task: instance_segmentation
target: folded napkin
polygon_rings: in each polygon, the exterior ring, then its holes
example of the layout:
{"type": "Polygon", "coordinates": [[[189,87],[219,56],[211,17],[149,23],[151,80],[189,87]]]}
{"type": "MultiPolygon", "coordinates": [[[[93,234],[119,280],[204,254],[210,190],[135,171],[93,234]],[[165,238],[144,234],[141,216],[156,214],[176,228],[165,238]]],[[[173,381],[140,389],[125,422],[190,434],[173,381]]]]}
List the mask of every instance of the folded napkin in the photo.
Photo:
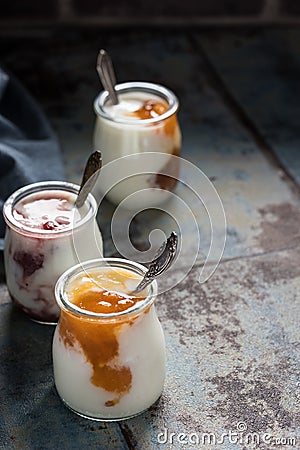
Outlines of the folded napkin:
{"type": "Polygon", "coordinates": [[[57,138],[54,132],[41,108],[28,92],[14,76],[0,68],[0,211],[0,253],[3,249],[5,228],[5,224],[2,213],[3,204],[10,194],[22,186],[35,182],[47,180],[64,180],[64,174],[62,158],[57,138]]]}

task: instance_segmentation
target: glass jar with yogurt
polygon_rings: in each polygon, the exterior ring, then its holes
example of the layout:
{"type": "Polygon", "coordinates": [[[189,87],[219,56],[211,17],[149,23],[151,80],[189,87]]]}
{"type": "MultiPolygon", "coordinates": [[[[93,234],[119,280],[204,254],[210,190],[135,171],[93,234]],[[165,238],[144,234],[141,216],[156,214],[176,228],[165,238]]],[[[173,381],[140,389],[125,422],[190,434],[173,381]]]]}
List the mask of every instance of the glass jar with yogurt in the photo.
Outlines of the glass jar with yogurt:
{"type": "Polygon", "coordinates": [[[165,343],[162,328],[156,313],[154,303],[157,293],[157,285],[156,280],[144,291],[135,296],[131,292],[137,285],[146,271],[144,266],[128,260],[117,258],[105,258],[88,261],[71,268],[60,277],[56,286],[56,297],[61,310],[60,318],[53,337],[53,363],[55,384],[59,395],[64,403],[77,414],[90,419],[112,421],[121,420],[137,415],[151,406],[162,394],[165,376],[165,343]]]}
{"type": "Polygon", "coordinates": [[[100,195],[104,195],[114,203],[118,204],[135,192],[143,190],[140,200],[135,196],[130,203],[130,199],[122,205],[129,208],[136,207],[137,200],[142,206],[154,206],[163,202],[169,197],[169,192],[174,190],[179,176],[179,166],[181,147],[181,132],[177,117],[177,113],[179,105],[178,99],[172,91],[161,85],[145,82],[126,82],[115,86],[118,97],[119,103],[115,105],[111,102],[107,91],[101,92],[94,102],[94,108],[97,115],[94,133],[94,147],[101,150],[104,167],[98,180],[97,187],[100,195]],[[104,166],[114,161],[110,169],[104,166]]]}
{"type": "Polygon", "coordinates": [[[64,271],[81,261],[103,256],[102,237],[95,219],[97,212],[97,204],[93,195],[89,194],[83,206],[79,209],[74,206],[79,190],[79,186],[74,184],[60,181],[47,181],[28,185],[14,192],[6,201],[3,208],[4,217],[7,224],[4,245],[4,259],[7,287],[13,302],[32,319],[41,323],[53,324],[57,323],[60,311],[55,299],[54,289],[57,280],[64,271]]]}

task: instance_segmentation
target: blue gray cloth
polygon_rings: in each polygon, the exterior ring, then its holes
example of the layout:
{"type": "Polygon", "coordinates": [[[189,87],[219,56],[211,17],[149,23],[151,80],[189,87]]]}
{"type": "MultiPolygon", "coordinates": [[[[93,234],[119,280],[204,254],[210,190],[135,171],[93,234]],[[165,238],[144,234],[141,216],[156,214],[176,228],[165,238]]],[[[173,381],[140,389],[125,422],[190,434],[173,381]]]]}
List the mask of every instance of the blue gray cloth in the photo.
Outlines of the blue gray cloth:
{"type": "Polygon", "coordinates": [[[39,105],[21,83],[12,75],[0,68],[0,210],[0,252],[2,253],[4,241],[5,225],[2,212],[4,203],[10,194],[20,187],[37,181],[54,180],[64,180],[63,162],[57,138],[47,118],[39,105]]]}

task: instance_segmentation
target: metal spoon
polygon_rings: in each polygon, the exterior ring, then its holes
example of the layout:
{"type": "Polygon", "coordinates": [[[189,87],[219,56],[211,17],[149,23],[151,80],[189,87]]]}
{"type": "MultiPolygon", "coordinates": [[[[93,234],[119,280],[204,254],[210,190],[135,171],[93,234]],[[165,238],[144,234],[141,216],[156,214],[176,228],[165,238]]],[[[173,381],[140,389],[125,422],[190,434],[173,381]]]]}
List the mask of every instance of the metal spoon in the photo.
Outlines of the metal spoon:
{"type": "Polygon", "coordinates": [[[158,255],[151,263],[148,270],[141,281],[135,289],[130,293],[135,295],[140,292],[152,282],[156,277],[160,275],[164,272],[170,267],[174,260],[177,252],[178,238],[176,233],[172,232],[166,242],[163,243],[158,252],[158,255]]]}
{"type": "Polygon", "coordinates": [[[101,49],[98,55],[96,68],[104,88],[104,89],[108,91],[112,104],[115,105],[119,103],[117,95],[115,88],[116,83],[116,79],[111,59],[107,52],[103,49],[101,49]]]}
{"type": "Polygon", "coordinates": [[[78,195],[74,205],[79,208],[83,205],[88,195],[94,186],[96,182],[99,175],[102,164],[102,156],[100,151],[97,150],[91,154],[88,159],[86,164],[81,183],[78,195]]]}

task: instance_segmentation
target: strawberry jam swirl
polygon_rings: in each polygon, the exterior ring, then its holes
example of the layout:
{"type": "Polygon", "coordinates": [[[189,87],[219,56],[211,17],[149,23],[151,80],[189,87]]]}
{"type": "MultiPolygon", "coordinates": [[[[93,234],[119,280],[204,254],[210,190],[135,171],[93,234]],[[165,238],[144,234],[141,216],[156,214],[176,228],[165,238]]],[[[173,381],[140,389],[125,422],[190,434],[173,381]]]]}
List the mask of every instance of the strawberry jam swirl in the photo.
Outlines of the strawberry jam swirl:
{"type": "MultiPolygon", "coordinates": [[[[65,346],[71,348],[78,343],[92,369],[91,382],[94,386],[102,388],[112,394],[112,398],[105,403],[107,407],[116,405],[124,394],[129,392],[132,386],[132,376],[131,369],[119,361],[119,336],[122,329],[126,325],[131,326],[135,318],[125,318],[116,321],[112,320],[97,321],[93,320],[87,320],[68,311],[62,310],[59,325],[59,334],[65,346]]],[[[131,308],[140,305],[144,300],[146,296],[135,296],[124,293],[128,288],[126,284],[127,278],[135,276],[126,270],[112,270],[94,271],[87,276],[85,273],[77,276],[70,285],[67,292],[69,301],[84,311],[104,314],[119,313],[124,312],[131,308]]]]}
{"type": "Polygon", "coordinates": [[[13,213],[14,218],[21,224],[34,229],[51,230],[55,230],[55,231],[71,227],[73,213],[72,211],[73,205],[68,195],[68,194],[59,191],[54,192],[43,192],[29,196],[19,202],[14,208],[13,213]]]}

